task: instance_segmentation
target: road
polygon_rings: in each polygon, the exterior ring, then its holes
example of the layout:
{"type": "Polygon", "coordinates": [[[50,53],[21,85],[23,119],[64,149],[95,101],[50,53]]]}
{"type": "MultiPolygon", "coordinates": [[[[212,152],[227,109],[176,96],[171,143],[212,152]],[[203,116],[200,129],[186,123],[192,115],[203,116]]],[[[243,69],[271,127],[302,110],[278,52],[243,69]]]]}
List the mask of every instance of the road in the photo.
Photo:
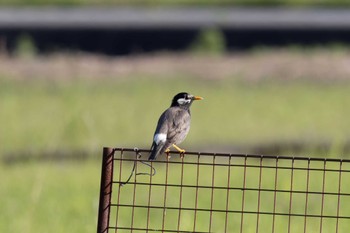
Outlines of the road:
{"type": "Polygon", "coordinates": [[[318,29],[328,29],[350,30],[350,9],[325,9],[315,8],[309,9],[295,8],[291,9],[281,8],[222,8],[218,7],[204,8],[164,8],[160,7],[152,8],[133,8],[127,7],[101,8],[82,7],[84,8],[65,8],[44,7],[40,8],[0,8],[0,29],[53,29],[57,28],[74,29],[155,29],[163,28],[170,29],[193,29],[213,27],[228,29],[258,29],[262,30],[279,29],[318,29]]]}

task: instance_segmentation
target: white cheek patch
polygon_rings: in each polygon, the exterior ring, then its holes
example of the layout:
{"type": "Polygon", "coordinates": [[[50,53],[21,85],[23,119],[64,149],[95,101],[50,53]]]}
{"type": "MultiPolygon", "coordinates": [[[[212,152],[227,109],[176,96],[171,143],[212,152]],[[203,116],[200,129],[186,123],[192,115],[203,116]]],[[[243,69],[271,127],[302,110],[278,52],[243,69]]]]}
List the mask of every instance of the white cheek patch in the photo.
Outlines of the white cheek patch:
{"type": "Polygon", "coordinates": [[[190,103],[191,101],[192,100],[188,99],[181,98],[177,100],[178,104],[183,105],[187,103],[190,103]]]}
{"type": "Polygon", "coordinates": [[[154,139],[154,141],[157,145],[161,142],[165,143],[164,142],[166,141],[167,135],[165,134],[161,134],[162,133],[158,134],[155,134],[154,139]]]}

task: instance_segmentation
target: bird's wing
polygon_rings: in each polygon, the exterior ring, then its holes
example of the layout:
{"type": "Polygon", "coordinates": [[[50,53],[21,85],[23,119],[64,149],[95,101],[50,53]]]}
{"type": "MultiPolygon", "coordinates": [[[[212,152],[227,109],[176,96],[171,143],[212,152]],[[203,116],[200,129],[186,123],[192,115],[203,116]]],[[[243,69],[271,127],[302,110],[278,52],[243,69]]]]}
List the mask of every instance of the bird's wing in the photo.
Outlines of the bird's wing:
{"type": "Polygon", "coordinates": [[[155,142],[152,143],[151,152],[149,156],[148,160],[155,160],[163,149],[165,144],[165,143],[156,144],[155,142]]]}
{"type": "Polygon", "coordinates": [[[151,152],[149,158],[149,160],[155,160],[159,154],[161,154],[169,147],[169,143],[167,143],[168,123],[169,114],[167,109],[161,116],[158,121],[157,127],[154,134],[153,142],[151,148],[151,152]]]}
{"type": "Polygon", "coordinates": [[[169,142],[177,144],[182,142],[184,140],[188,133],[190,128],[190,116],[189,111],[178,108],[172,108],[170,109],[171,113],[168,115],[170,116],[168,122],[168,132],[167,139],[169,142]]]}
{"type": "Polygon", "coordinates": [[[168,108],[160,117],[158,121],[156,129],[154,135],[161,134],[166,134],[168,133],[168,129],[169,125],[168,123],[170,118],[171,118],[171,114],[169,114],[170,112],[168,108]]]}

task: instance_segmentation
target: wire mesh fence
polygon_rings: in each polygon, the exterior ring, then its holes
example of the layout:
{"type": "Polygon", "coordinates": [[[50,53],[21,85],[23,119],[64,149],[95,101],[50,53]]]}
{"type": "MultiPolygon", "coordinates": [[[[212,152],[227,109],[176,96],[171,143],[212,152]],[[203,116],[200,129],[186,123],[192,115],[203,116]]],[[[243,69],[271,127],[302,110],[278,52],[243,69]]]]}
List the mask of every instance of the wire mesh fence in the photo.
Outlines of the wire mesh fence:
{"type": "Polygon", "coordinates": [[[155,161],[147,161],[149,150],[143,150],[112,148],[104,148],[104,156],[102,168],[98,232],[228,232],[232,233],[263,232],[281,233],[302,232],[327,232],[344,233],[350,230],[350,160],[319,158],[210,153],[188,152],[180,157],[178,152],[171,152],[155,161]],[[132,170],[134,175],[130,176],[132,170]]]}

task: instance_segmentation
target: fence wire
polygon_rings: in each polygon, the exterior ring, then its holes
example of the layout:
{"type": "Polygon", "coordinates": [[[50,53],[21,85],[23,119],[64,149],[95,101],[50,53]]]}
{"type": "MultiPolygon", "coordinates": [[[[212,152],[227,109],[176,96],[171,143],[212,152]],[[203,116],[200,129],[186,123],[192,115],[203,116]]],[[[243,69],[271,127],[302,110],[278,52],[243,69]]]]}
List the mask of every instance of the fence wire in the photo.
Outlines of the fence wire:
{"type": "Polygon", "coordinates": [[[210,153],[188,152],[182,157],[176,152],[171,152],[155,161],[147,161],[149,150],[143,150],[112,148],[104,148],[104,157],[102,167],[100,203],[98,226],[98,232],[207,232],[214,232],[245,233],[249,232],[264,233],[268,232],[275,233],[326,232],[344,233],[350,230],[350,160],[319,158],[210,153]],[[126,185],[132,169],[134,174],[126,185]]]}

